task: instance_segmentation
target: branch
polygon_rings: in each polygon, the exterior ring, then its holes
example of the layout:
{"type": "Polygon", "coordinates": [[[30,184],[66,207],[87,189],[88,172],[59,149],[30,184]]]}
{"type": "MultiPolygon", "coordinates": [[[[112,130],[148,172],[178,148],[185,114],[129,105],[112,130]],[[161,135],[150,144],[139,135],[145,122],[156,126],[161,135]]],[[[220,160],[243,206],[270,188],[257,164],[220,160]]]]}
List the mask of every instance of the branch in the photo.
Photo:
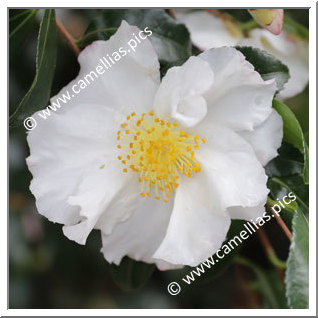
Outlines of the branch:
{"type": "Polygon", "coordinates": [[[263,245],[269,260],[274,266],[281,280],[284,281],[284,274],[283,269],[286,269],[286,262],[281,261],[277,256],[263,228],[259,228],[259,229],[257,233],[262,244],[263,245]]]}
{"type": "Polygon", "coordinates": [[[61,22],[57,19],[56,20],[56,24],[63,37],[66,39],[74,51],[76,55],[79,55],[80,51],[81,52],[79,48],[75,43],[74,39],[71,34],[67,31],[61,22]]]}
{"type": "Polygon", "coordinates": [[[271,206],[267,204],[267,205],[275,217],[277,222],[280,226],[284,232],[287,238],[291,241],[292,234],[291,232],[281,217],[278,215],[277,214],[271,206]]]}

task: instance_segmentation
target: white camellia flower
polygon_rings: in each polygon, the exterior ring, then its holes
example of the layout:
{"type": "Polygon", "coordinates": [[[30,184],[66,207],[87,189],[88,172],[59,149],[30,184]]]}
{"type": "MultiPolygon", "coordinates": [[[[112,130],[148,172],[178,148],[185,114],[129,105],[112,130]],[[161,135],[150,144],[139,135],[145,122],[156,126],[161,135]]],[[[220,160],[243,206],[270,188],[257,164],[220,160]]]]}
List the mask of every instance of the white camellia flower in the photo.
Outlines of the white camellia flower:
{"type": "Polygon", "coordinates": [[[285,84],[284,89],[277,95],[282,99],[290,98],[302,92],[308,83],[309,79],[309,50],[308,43],[305,41],[284,31],[282,31],[279,35],[275,35],[264,29],[254,29],[249,34],[249,38],[245,39],[238,43],[238,45],[247,45],[259,48],[267,51],[275,56],[285,64],[289,68],[290,76],[289,81],[285,84]]]}
{"type": "Polygon", "coordinates": [[[302,92],[308,83],[309,79],[309,50],[308,43],[304,40],[283,31],[277,36],[264,29],[255,29],[248,33],[248,37],[244,38],[237,27],[229,20],[218,17],[205,11],[200,10],[194,11],[195,10],[182,11],[176,11],[176,18],[186,25],[190,33],[193,44],[202,50],[206,50],[217,47],[243,45],[250,46],[262,49],[275,56],[285,64],[289,68],[290,74],[290,79],[285,85],[283,90],[279,93],[278,98],[283,99],[290,98],[302,92]]]}
{"type": "Polygon", "coordinates": [[[204,10],[189,10],[179,9],[175,11],[175,15],[178,20],[186,25],[190,33],[191,40],[194,45],[203,51],[212,48],[227,46],[234,46],[244,37],[243,34],[237,26],[232,20],[218,17],[204,10]]]}
{"type": "MultiPolygon", "coordinates": [[[[38,211],[51,221],[64,224],[63,231],[68,238],[84,245],[90,232],[94,229],[100,230],[102,238],[102,251],[107,261],[118,264],[125,255],[137,260],[156,264],[160,270],[169,269],[187,265],[196,266],[217,251],[225,239],[232,218],[250,220],[262,216],[268,192],[264,165],[276,155],[282,139],[282,119],[271,107],[276,85],[273,80],[264,81],[240,52],[232,48],[211,49],[196,57],[190,57],[181,67],[171,67],[160,83],[159,63],[157,55],[149,40],[143,40],[134,53],[128,54],[110,68],[98,79],[46,120],[39,121],[37,127],[28,133],[30,152],[27,163],[33,177],[30,188],[35,197],[38,211]]],[[[81,66],[79,76],[60,92],[68,90],[84,76],[93,70],[101,57],[127,44],[133,33],[138,34],[139,30],[123,21],[116,34],[107,41],[96,41],[81,52],[78,59],[81,66]]]]}

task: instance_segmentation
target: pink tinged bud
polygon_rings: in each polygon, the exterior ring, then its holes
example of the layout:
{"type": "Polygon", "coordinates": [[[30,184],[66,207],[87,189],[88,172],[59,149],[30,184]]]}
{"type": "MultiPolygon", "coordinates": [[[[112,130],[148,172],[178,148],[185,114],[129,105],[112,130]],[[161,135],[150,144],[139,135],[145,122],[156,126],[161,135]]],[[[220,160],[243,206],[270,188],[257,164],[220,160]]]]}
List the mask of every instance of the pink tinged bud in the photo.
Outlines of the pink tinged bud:
{"type": "Polygon", "coordinates": [[[283,24],[284,10],[282,9],[248,9],[249,12],[257,23],[272,33],[276,35],[280,34],[281,30],[282,30],[283,24]]]}

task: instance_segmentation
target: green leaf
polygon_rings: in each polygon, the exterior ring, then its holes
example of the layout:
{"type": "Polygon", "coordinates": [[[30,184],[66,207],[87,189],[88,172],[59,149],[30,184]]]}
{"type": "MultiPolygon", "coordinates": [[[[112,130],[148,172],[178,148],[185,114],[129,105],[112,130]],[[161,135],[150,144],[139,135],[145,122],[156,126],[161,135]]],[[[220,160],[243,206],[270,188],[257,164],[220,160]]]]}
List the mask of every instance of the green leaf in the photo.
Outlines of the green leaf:
{"type": "Polygon", "coordinates": [[[272,55],[265,51],[257,48],[246,46],[237,46],[236,49],[240,51],[246,58],[246,60],[252,64],[257,72],[259,73],[264,80],[275,79],[278,91],[282,90],[284,86],[287,82],[290,77],[288,67],[285,65],[273,55],[272,55]]]}
{"type": "Polygon", "coordinates": [[[155,265],[137,261],[132,260],[128,257],[124,257],[121,262],[119,266],[112,264],[108,264],[107,268],[111,277],[118,286],[122,289],[126,291],[130,291],[142,287],[148,280],[152,274],[155,269],[155,265]]]}
{"type": "Polygon", "coordinates": [[[278,151],[279,155],[268,163],[265,168],[266,174],[270,177],[275,177],[290,176],[296,174],[302,175],[304,169],[303,156],[300,151],[288,143],[283,141],[282,145],[278,151]]]}
{"type": "Polygon", "coordinates": [[[17,108],[10,118],[10,125],[11,127],[20,125],[26,117],[28,117],[37,111],[47,106],[49,98],[56,64],[57,46],[57,36],[54,10],[50,9],[51,10],[45,10],[44,15],[41,22],[38,39],[36,62],[36,73],[32,84],[29,90],[22,100],[17,108]]]}
{"type": "Polygon", "coordinates": [[[286,195],[291,192],[296,196],[296,201],[301,208],[308,214],[309,209],[308,205],[309,197],[309,186],[302,184],[302,177],[298,175],[293,175],[295,176],[276,178],[269,178],[267,185],[271,192],[272,198],[276,200],[276,198],[281,199],[286,195]]]}
{"type": "Polygon", "coordinates": [[[284,294],[284,287],[276,271],[265,271],[260,267],[252,263],[251,261],[241,257],[235,259],[236,263],[249,267],[254,273],[256,277],[256,281],[250,286],[262,295],[264,303],[264,307],[272,309],[283,309],[287,308],[286,298],[284,294]]]}
{"type": "Polygon", "coordinates": [[[28,33],[35,21],[35,17],[38,9],[26,9],[22,10],[17,10],[20,11],[9,19],[9,55],[11,60],[17,53],[21,52],[21,48],[22,44],[26,41],[28,33]]]}
{"type": "Polygon", "coordinates": [[[191,45],[189,32],[184,25],[177,22],[172,18],[162,9],[123,9],[113,10],[97,10],[93,11],[91,22],[83,38],[77,42],[80,47],[84,47],[93,41],[98,40],[105,40],[109,39],[110,35],[114,34],[123,20],[127,21],[130,25],[136,25],[141,31],[147,27],[152,31],[152,35],[148,38],[152,43],[159,57],[159,60],[162,64],[167,63],[173,63],[188,58],[191,54],[191,45]]]}
{"type": "Polygon", "coordinates": [[[301,151],[304,157],[304,163],[303,176],[305,184],[309,184],[309,160],[308,147],[303,133],[300,125],[296,117],[288,106],[283,103],[279,101],[274,99],[273,104],[274,109],[280,114],[283,120],[283,139],[287,142],[291,144],[301,151]]]}
{"type": "Polygon", "coordinates": [[[289,307],[295,309],[301,309],[308,308],[309,292],[309,228],[308,223],[302,211],[298,208],[293,218],[292,225],[292,239],[290,247],[290,250],[287,262],[287,267],[285,280],[286,284],[286,294],[289,307]]]}

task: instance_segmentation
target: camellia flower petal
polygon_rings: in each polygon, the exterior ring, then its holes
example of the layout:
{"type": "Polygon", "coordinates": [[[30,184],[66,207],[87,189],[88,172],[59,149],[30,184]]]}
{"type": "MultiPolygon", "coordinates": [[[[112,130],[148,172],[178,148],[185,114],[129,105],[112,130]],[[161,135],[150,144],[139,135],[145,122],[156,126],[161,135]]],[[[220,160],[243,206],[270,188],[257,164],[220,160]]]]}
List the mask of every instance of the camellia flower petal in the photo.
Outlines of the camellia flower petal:
{"type": "MultiPolygon", "coordinates": [[[[282,139],[282,120],[271,106],[276,87],[274,80],[264,81],[240,52],[233,48],[215,48],[189,59],[181,66],[170,68],[160,83],[159,64],[157,55],[149,40],[144,39],[134,53],[123,57],[102,76],[49,118],[39,122],[37,128],[27,133],[30,152],[27,163],[33,177],[30,188],[35,197],[38,211],[52,221],[64,224],[63,231],[67,237],[81,244],[85,244],[89,233],[94,229],[100,230],[102,238],[102,253],[108,262],[118,264],[124,256],[149,263],[156,263],[160,270],[177,268],[187,265],[196,266],[218,250],[225,239],[232,218],[249,220],[262,216],[268,192],[264,165],[276,155],[282,139]]],[[[85,48],[79,56],[81,69],[77,78],[60,91],[68,90],[95,67],[101,56],[122,46],[139,30],[123,21],[117,32],[107,41],[98,41],[85,48]]]]}
{"type": "Polygon", "coordinates": [[[203,10],[188,10],[176,9],[175,14],[177,19],[186,25],[190,32],[191,40],[195,46],[202,50],[207,50],[207,49],[225,46],[235,46],[238,41],[243,38],[243,34],[233,19],[225,16],[216,16],[203,10]]]}
{"type": "Polygon", "coordinates": [[[283,31],[278,35],[274,35],[265,30],[259,29],[254,29],[249,33],[249,37],[240,41],[237,45],[246,45],[256,47],[265,50],[274,55],[285,64],[289,68],[290,78],[285,85],[283,90],[279,92],[279,98],[282,99],[290,98],[302,92],[308,83],[309,79],[309,49],[308,42],[295,35],[293,35],[283,31]]]}
{"type": "Polygon", "coordinates": [[[252,15],[256,22],[260,24],[263,27],[272,33],[276,35],[280,34],[283,26],[284,14],[284,10],[282,9],[248,9],[249,13],[252,15]]]}
{"type": "MultiPolygon", "coordinates": [[[[279,93],[278,98],[283,99],[290,98],[302,92],[308,83],[309,77],[309,47],[307,41],[296,36],[283,31],[279,35],[275,35],[266,30],[257,28],[250,31],[247,38],[243,38],[243,35],[238,32],[234,32],[230,30],[223,19],[205,11],[191,10],[182,11],[176,9],[176,17],[187,26],[190,32],[192,43],[202,50],[207,50],[213,48],[225,46],[234,46],[238,45],[243,46],[250,46],[262,49],[275,56],[285,64],[289,68],[290,74],[290,79],[285,85],[284,89],[279,93]]],[[[234,24],[231,30],[239,30],[234,24]]]]}

